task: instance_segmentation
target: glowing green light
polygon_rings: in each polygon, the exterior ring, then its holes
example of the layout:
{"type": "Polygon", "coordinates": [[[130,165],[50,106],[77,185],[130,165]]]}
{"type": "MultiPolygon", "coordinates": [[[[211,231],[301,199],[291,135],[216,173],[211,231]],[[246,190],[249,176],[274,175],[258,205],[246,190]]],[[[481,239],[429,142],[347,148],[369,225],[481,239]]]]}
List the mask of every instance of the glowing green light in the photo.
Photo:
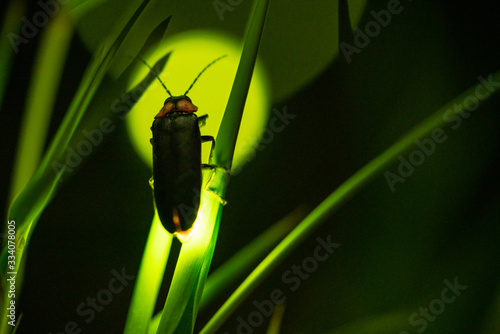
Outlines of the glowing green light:
{"type": "MultiPolygon", "coordinates": [[[[191,90],[188,95],[198,108],[197,116],[209,115],[205,126],[201,128],[202,135],[210,135],[216,137],[229,96],[239,61],[241,50],[239,44],[234,40],[214,32],[200,31],[182,33],[170,39],[158,48],[157,52],[146,59],[151,66],[156,60],[168,53],[172,52],[166,67],[160,77],[173,96],[184,94],[198,74],[205,66],[215,59],[223,55],[228,55],[216,63],[201,76],[191,90]]],[[[260,136],[266,124],[270,109],[267,78],[261,65],[257,62],[247,100],[237,143],[233,164],[233,170],[242,166],[244,162],[253,152],[260,136]]],[[[133,144],[139,154],[147,164],[152,165],[152,148],[150,143],[151,133],[150,127],[155,116],[162,107],[168,95],[157,79],[144,94],[134,107],[127,118],[127,124],[133,144]]],[[[147,74],[149,70],[146,66],[142,66],[134,82],[130,86],[138,84],[147,74]]],[[[210,144],[206,143],[204,150],[202,161],[207,163],[210,144]]]]}

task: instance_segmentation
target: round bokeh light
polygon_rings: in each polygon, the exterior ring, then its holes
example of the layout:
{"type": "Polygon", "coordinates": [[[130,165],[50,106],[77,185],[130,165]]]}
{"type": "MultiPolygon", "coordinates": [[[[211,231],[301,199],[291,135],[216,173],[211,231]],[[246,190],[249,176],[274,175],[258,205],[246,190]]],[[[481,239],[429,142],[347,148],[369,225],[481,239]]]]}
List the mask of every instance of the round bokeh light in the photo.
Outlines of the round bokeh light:
{"type": "MultiPolygon", "coordinates": [[[[214,64],[205,71],[188,93],[194,105],[198,107],[197,116],[205,115],[209,116],[204,126],[200,129],[202,134],[213,136],[218,141],[216,137],[230,93],[241,54],[241,46],[233,39],[210,31],[193,31],[180,34],[171,38],[159,47],[154,54],[145,59],[151,66],[160,58],[171,52],[170,56],[163,72],[159,76],[173,96],[183,95],[197,76],[209,63],[223,55],[228,55],[214,64]]],[[[257,61],[249,91],[239,132],[233,163],[233,170],[238,170],[255,149],[266,124],[270,110],[270,99],[268,89],[268,81],[261,64],[257,61]]],[[[133,145],[141,157],[148,165],[152,165],[151,126],[155,116],[163,106],[164,101],[169,96],[158,80],[154,80],[127,116],[127,126],[133,145]]],[[[146,77],[149,70],[145,65],[138,67],[137,75],[129,87],[133,87],[146,77]]],[[[202,162],[207,163],[211,144],[206,142],[203,146],[203,153],[202,162]]]]}

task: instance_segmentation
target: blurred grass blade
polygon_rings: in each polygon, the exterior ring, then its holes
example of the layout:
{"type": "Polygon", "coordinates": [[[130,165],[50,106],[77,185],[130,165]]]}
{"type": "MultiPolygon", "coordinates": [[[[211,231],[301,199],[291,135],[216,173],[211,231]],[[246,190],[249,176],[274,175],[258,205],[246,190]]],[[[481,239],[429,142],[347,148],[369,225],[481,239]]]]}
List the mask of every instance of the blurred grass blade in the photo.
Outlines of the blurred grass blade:
{"type": "Polygon", "coordinates": [[[275,223],[239,251],[210,275],[207,280],[203,294],[200,309],[204,309],[218,296],[233,284],[246,272],[262,258],[287,234],[305,217],[306,211],[304,207],[299,207],[280,220],[275,223]]]}
{"type": "MultiPolygon", "coordinates": [[[[79,122],[113,59],[116,52],[149,0],[145,0],[134,14],[111,47],[105,53],[97,55],[86,74],[64,119],[40,166],[34,174],[23,191],[14,200],[9,209],[8,218],[16,221],[16,270],[22,265],[24,248],[28,243],[37,218],[50,200],[61,176],[63,171],[56,173],[50,169],[50,163],[63,154],[79,122]]],[[[0,274],[4,279],[7,271],[7,245],[4,245],[0,259],[0,274]]],[[[3,294],[1,309],[5,312],[8,301],[7,294],[3,294]]],[[[1,333],[7,333],[11,331],[2,319],[1,333]]],[[[17,282],[22,281],[22,277],[18,274],[17,282]]]]}
{"type": "Polygon", "coordinates": [[[274,309],[274,311],[269,324],[266,334],[279,334],[281,330],[281,326],[284,314],[285,308],[285,304],[277,304],[274,309]]]}
{"type": "Polygon", "coordinates": [[[338,31],[339,39],[338,37],[339,44],[343,42],[350,42],[353,38],[353,28],[350,17],[348,0],[338,0],[338,31]]]}
{"type": "MultiPolygon", "coordinates": [[[[344,203],[376,176],[381,173],[403,153],[414,145],[415,141],[445,123],[443,115],[447,111],[447,118],[459,114],[465,110],[464,98],[475,96],[478,89],[484,84],[481,82],[451,101],[416,126],[385,151],[362,168],[342,184],[333,192],[300,223],[253,271],[221,307],[203,329],[201,334],[214,333],[230,315],[271,272],[272,270],[322,223],[329,217],[344,203]]],[[[491,82],[500,82],[500,71],[491,75],[491,82]]],[[[498,92],[498,87],[489,89],[492,94],[498,92]]]]}
{"type": "Polygon", "coordinates": [[[166,265],[172,241],[172,235],[166,232],[161,223],[157,214],[155,213],[152,223],[140,268],[137,278],[128,314],[127,321],[124,332],[126,334],[141,334],[146,333],[155,307],[158,294],[163,278],[166,265]]]}
{"type": "Polygon", "coordinates": [[[486,311],[486,315],[484,320],[482,326],[481,334],[496,334],[500,333],[500,285],[498,285],[492,295],[491,301],[489,307],[486,311]]]}
{"type": "Polygon", "coordinates": [[[217,136],[217,144],[214,151],[214,164],[230,170],[234,153],[234,150],[245,103],[254,69],[261,37],[264,26],[269,0],[259,0],[256,4],[251,21],[248,27],[240,61],[227,105],[217,136]]]}
{"type": "Polygon", "coordinates": [[[140,6],[129,20],[112,45],[103,52],[98,52],[97,56],[86,73],[65,118],[59,128],[54,140],[49,148],[40,168],[41,173],[50,168],[51,162],[59,159],[63,154],[83,115],[110,66],[118,50],[124,41],[127,35],[150,0],[144,0],[140,6]]]}
{"type": "Polygon", "coordinates": [[[374,334],[399,333],[408,333],[402,330],[409,327],[408,318],[412,311],[398,311],[387,314],[359,319],[328,332],[328,334],[363,334],[367,333],[374,334]]]}
{"type": "Polygon", "coordinates": [[[67,52],[69,48],[74,27],[66,11],[61,11],[50,23],[43,32],[41,44],[37,54],[33,76],[28,92],[25,112],[22,123],[13,171],[13,175],[10,193],[9,203],[19,194],[35,171],[40,162],[45,144],[53,108],[55,103],[67,52]]]}
{"type": "Polygon", "coordinates": [[[17,41],[16,36],[19,36],[19,31],[21,27],[22,18],[26,10],[26,0],[10,0],[5,14],[1,30],[0,49],[0,106],[2,106],[3,100],[9,79],[12,67],[12,61],[14,53],[18,53],[19,49],[15,50],[13,45],[11,43],[17,41]]]}

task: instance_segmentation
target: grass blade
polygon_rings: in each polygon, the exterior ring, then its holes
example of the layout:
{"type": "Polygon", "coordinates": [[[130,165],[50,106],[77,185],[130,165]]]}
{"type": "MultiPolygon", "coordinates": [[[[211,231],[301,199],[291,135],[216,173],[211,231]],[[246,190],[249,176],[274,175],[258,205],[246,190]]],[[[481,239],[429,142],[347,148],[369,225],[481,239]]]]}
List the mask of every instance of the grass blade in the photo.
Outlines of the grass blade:
{"type": "Polygon", "coordinates": [[[247,95],[255,63],[266,16],[269,0],[259,0],[255,7],[253,16],[248,29],[240,61],[226,109],[217,136],[217,145],[214,152],[214,161],[215,165],[230,170],[240,124],[247,95]]]}
{"type": "Polygon", "coordinates": [[[32,81],[28,91],[25,114],[22,124],[17,152],[13,170],[14,172],[10,196],[10,201],[19,194],[35,171],[40,162],[45,144],[52,111],[55,102],[60,79],[64,65],[64,61],[69,48],[74,27],[66,11],[61,11],[48,26],[42,37],[41,46],[36,57],[35,67],[32,81]]]}
{"type": "MultiPolygon", "coordinates": [[[[66,116],[63,121],[40,166],[34,174],[23,191],[15,199],[9,209],[8,220],[16,220],[16,271],[23,265],[25,250],[25,245],[29,244],[30,237],[36,224],[37,219],[54,194],[63,171],[56,173],[49,168],[52,161],[63,154],[80,121],[100,83],[105,75],[119,47],[122,43],[133,25],[149,1],[145,0],[137,10],[119,36],[107,51],[97,56],[86,74],[72,103],[66,116]]],[[[0,272],[2,277],[6,278],[7,269],[8,248],[4,245],[0,259],[0,272]]],[[[2,317],[2,324],[0,328],[0,332],[8,333],[13,329],[8,327],[5,321],[6,317],[2,317]]],[[[2,309],[6,310],[5,304],[9,302],[6,294],[3,290],[2,309]]],[[[22,281],[22,275],[18,274],[16,278],[17,283],[22,281]]]]}
{"type": "MultiPolygon", "coordinates": [[[[284,218],[274,224],[242,249],[209,276],[205,284],[200,305],[200,311],[205,308],[221,293],[232,285],[248,270],[281,240],[305,215],[305,208],[299,207],[284,218]]],[[[156,333],[162,313],[159,313],[152,319],[149,334],[156,333]]]]}
{"type": "Polygon", "coordinates": [[[7,8],[1,30],[1,36],[4,36],[0,41],[0,69],[2,69],[0,72],[0,105],[1,107],[12,67],[11,65],[14,54],[18,52],[19,49],[15,50],[13,45],[11,43],[16,42],[19,30],[20,30],[20,23],[25,12],[26,8],[26,0],[10,0],[7,8]]]}
{"type": "Polygon", "coordinates": [[[279,334],[281,330],[281,326],[285,310],[285,304],[277,304],[275,308],[268,327],[266,334],[279,334]]]}
{"type": "Polygon", "coordinates": [[[200,214],[195,225],[198,225],[199,230],[190,242],[183,245],[162,315],[157,333],[192,333],[207,274],[212,258],[222,211],[222,204],[228,182],[227,172],[231,165],[242,115],[255,63],[268,5],[269,0],[260,0],[257,4],[247,33],[240,62],[229,99],[217,137],[217,143],[214,153],[214,163],[218,167],[208,173],[204,172],[203,183],[208,191],[203,191],[200,207],[200,214]]]}
{"type": "MultiPolygon", "coordinates": [[[[203,191],[201,196],[200,208],[197,220],[193,228],[197,229],[193,234],[191,240],[183,245],[178,259],[177,264],[159,325],[157,333],[191,333],[197,313],[199,301],[201,295],[213,254],[217,237],[221,214],[222,214],[222,204],[217,197],[208,192],[203,191]]],[[[215,171],[204,171],[203,176],[203,185],[207,182],[215,171]]]]}
{"type": "Polygon", "coordinates": [[[410,312],[403,312],[399,311],[398,312],[394,312],[377,316],[360,319],[342,326],[328,333],[331,334],[360,334],[369,333],[374,334],[397,333],[406,333],[405,331],[401,332],[405,327],[408,327],[408,320],[410,312]]]}
{"type": "MultiPolygon", "coordinates": [[[[415,141],[445,123],[443,115],[447,111],[449,117],[464,112],[466,104],[462,103],[467,97],[474,96],[482,83],[474,86],[438,110],[411,130],[385,151],[366,165],[347,180],[334,191],[299,224],[255,269],[236,290],[222,306],[202,330],[202,334],[214,333],[230,315],[267,276],[272,270],[322,223],[329,217],[344,203],[365,185],[397,159],[398,156],[413,146],[415,141]]],[[[496,82],[500,81],[500,71],[491,75],[491,81],[496,82]]],[[[499,91],[497,87],[491,89],[491,93],[499,91]]]]}
{"type": "Polygon", "coordinates": [[[166,232],[161,223],[157,214],[155,214],[152,223],[146,246],[134,289],[124,332],[126,334],[137,334],[146,333],[152,316],[163,277],[172,241],[172,235],[166,232]]]}
{"type": "Polygon", "coordinates": [[[266,254],[287,234],[304,218],[306,213],[304,207],[299,207],[282,219],[274,224],[251,242],[244,247],[210,275],[207,280],[203,294],[200,309],[207,307],[214,299],[238,280],[246,271],[266,254]]]}

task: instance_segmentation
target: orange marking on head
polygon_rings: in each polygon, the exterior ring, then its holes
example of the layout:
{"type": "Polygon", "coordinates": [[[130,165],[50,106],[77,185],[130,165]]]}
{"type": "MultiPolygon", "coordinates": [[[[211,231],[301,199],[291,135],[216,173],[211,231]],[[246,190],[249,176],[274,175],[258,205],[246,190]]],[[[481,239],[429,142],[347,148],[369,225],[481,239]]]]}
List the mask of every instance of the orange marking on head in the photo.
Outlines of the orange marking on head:
{"type": "Polygon", "coordinates": [[[176,107],[177,110],[186,112],[191,113],[195,112],[199,109],[194,105],[193,106],[192,102],[186,99],[182,99],[178,101],[176,107]]]}
{"type": "Polygon", "coordinates": [[[157,118],[161,118],[165,117],[168,113],[172,112],[174,108],[174,103],[172,102],[167,102],[160,111],[154,118],[157,119],[157,118]]]}

